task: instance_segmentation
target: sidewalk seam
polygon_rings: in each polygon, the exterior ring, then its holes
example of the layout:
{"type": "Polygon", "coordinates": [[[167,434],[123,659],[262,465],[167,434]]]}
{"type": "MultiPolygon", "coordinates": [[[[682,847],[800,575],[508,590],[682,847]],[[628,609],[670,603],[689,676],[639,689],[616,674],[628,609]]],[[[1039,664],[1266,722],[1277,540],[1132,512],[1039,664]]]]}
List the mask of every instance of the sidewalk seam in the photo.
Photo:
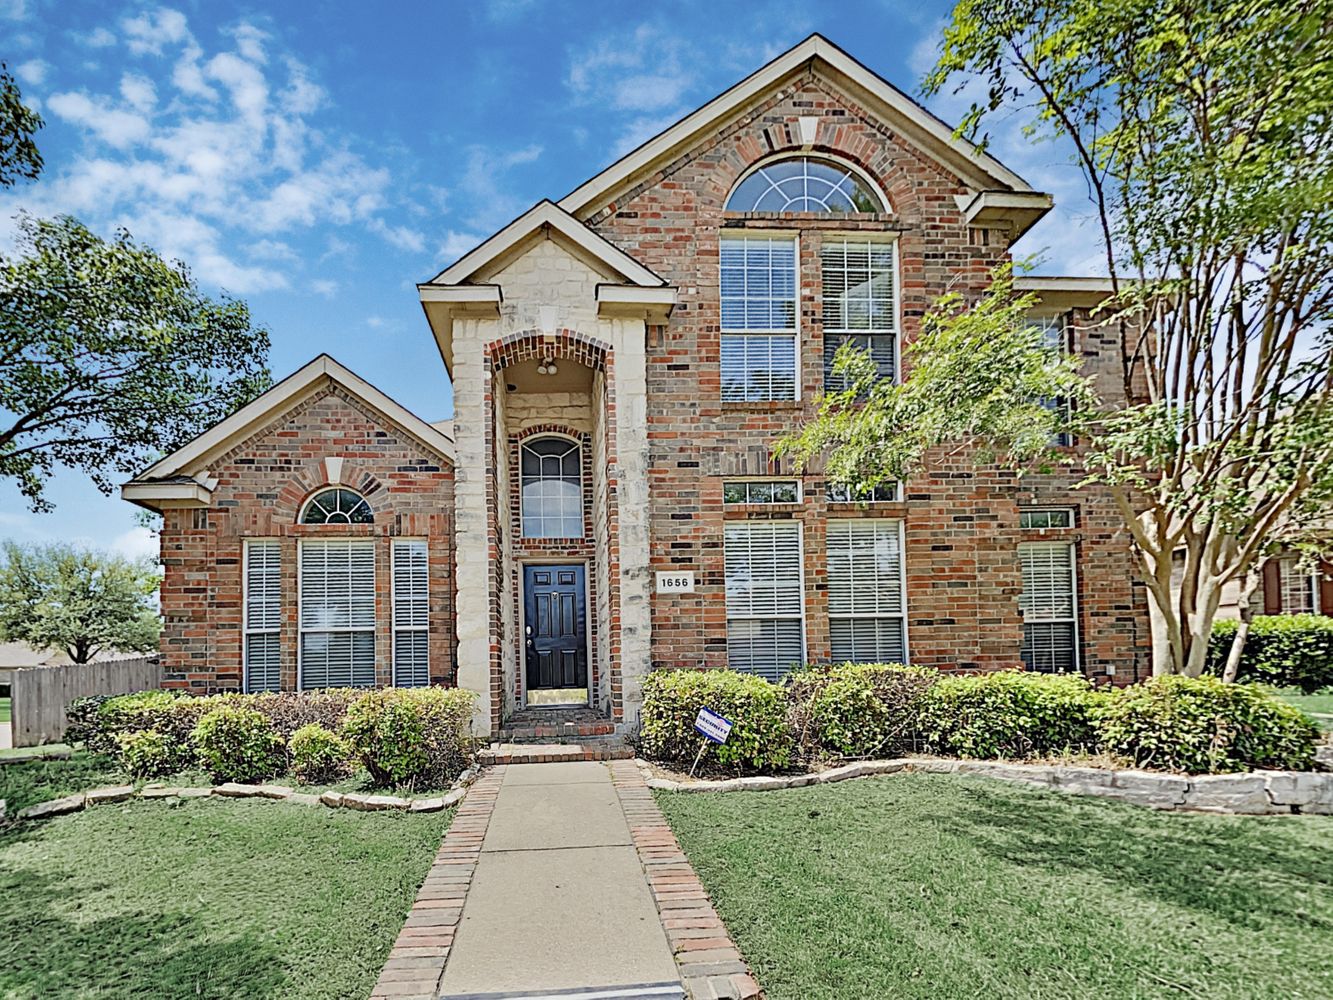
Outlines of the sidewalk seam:
{"type": "Polygon", "coordinates": [[[497,764],[488,768],[470,788],[455,815],[370,995],[371,1000],[437,1000],[442,977],[474,875],[482,844],[507,767],[497,764]]]}
{"type": "Polygon", "coordinates": [[[761,989],[717,914],[707,893],[657,805],[635,760],[609,762],[613,783],[633,839],[635,847],[684,987],[692,1000],[754,1000],[762,997],[761,989]]]}

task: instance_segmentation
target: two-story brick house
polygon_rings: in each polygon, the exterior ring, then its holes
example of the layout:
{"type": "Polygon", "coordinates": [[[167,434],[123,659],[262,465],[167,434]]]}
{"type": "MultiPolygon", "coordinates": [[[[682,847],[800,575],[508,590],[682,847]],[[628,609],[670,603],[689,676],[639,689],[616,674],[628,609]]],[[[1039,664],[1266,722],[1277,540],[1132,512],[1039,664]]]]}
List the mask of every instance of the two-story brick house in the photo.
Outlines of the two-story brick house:
{"type": "MultiPolygon", "coordinates": [[[[543,201],[418,289],[455,393],[453,424],[427,424],[324,355],[123,488],[126,498],[164,512],[163,659],[172,685],[194,688],[304,688],[347,683],[455,683],[479,692],[478,729],[493,732],[520,706],[585,702],[616,723],[633,723],[649,669],[727,667],[777,677],[797,662],[902,660],[963,670],[1026,666],[1128,682],[1147,670],[1148,624],[1128,545],[1108,496],[1075,485],[1078,469],[1022,478],[951,451],[903,487],[864,497],[772,458],[773,442],[813,413],[837,345],[853,337],[893,376],[931,301],[948,290],[981,291],[1016,239],[1049,211],[1051,200],[822,37],[812,36],[556,202],[543,201]]],[[[1117,342],[1088,319],[1104,289],[1094,278],[1029,279],[1054,342],[1080,354],[1107,399],[1122,393],[1117,342]]]]}

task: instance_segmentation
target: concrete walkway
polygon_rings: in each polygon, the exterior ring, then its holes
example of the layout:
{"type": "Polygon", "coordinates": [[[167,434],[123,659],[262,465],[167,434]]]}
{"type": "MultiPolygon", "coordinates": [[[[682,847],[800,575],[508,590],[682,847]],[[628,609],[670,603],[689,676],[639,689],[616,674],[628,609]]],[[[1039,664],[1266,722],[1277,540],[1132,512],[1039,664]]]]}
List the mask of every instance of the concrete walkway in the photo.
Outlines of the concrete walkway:
{"type": "Polygon", "coordinates": [[[493,808],[441,982],[439,996],[445,1000],[567,997],[594,1000],[675,1000],[684,996],[677,967],[608,768],[597,761],[512,765],[506,768],[493,808]]]}

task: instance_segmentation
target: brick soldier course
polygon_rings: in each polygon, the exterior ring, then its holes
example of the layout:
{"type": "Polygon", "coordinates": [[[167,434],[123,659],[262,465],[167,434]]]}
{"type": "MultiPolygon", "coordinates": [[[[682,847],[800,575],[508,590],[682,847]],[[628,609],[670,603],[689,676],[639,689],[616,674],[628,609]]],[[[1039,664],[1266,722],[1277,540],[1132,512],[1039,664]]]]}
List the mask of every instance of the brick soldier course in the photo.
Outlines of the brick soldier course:
{"type": "MultiPolygon", "coordinates": [[[[771,455],[775,441],[815,414],[825,377],[825,247],[835,238],[874,238],[896,254],[890,299],[900,369],[931,305],[942,294],[980,295],[1016,240],[1047,212],[1051,201],[826,40],[814,35],[559,201],[543,201],[417,289],[454,390],[453,421],[429,424],[324,355],[124,487],[126,498],[163,512],[163,662],[170,686],[201,692],[255,687],[245,638],[265,581],[246,580],[245,541],[278,542],[278,687],[303,685],[302,656],[328,656],[327,675],[393,683],[400,660],[407,677],[476,691],[475,731],[494,740],[516,730],[573,739],[574,725],[511,724],[552,694],[596,714],[617,736],[633,731],[650,669],[736,667],[742,624],[729,641],[727,527],[775,520],[799,527],[800,652],[780,655],[815,663],[833,658],[829,523],[876,520],[901,534],[907,659],[950,671],[1019,667],[1024,640],[1022,545],[1058,541],[1073,551],[1071,663],[1091,678],[1127,684],[1148,672],[1149,634],[1143,588],[1135,579],[1131,542],[1106,491],[1084,486],[1077,442],[1055,472],[1019,477],[964,450],[934,455],[895,500],[860,503],[830,501],[821,469],[797,472],[771,455]],[[724,401],[721,246],[731,236],[795,240],[795,397],[724,401]],[[754,169],[808,157],[861,182],[881,205],[876,211],[753,212],[727,206],[754,169]],[[375,539],[374,575],[314,581],[302,591],[301,554],[310,539],[375,539]],[[334,486],[365,497],[372,523],[297,524],[310,497],[334,486]],[[578,446],[577,481],[524,469],[522,446],[552,437],[578,446]],[[799,479],[796,503],[724,504],[727,481],[799,479]],[[348,589],[373,586],[373,641],[338,637],[348,589]],[[582,568],[581,587],[526,593],[524,568],[582,568]],[[568,496],[571,538],[527,528],[524,509],[563,510],[568,496]],[[425,580],[395,572],[395,539],[425,542],[425,580]],[[1028,508],[1067,508],[1068,527],[1024,528],[1020,519],[1028,508]],[[690,585],[658,590],[659,573],[682,573],[690,585]],[[560,663],[557,682],[534,668],[547,654],[560,663]],[[303,653],[303,630],[332,630],[303,653]],[[424,654],[409,631],[425,628],[424,654]]],[[[1105,400],[1124,399],[1118,338],[1093,318],[1106,289],[1088,278],[1020,278],[1077,356],[1105,400]]],[[[748,563],[733,582],[733,597],[747,589],[748,563]]],[[[496,760],[537,756],[509,750],[496,760]]]]}

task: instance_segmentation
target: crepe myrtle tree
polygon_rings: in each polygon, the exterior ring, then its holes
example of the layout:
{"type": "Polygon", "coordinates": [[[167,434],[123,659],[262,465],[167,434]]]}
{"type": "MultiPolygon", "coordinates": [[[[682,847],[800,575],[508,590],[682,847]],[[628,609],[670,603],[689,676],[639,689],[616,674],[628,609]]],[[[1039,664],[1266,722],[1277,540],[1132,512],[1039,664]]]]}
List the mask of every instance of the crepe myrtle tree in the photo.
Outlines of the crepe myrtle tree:
{"type": "Polygon", "coordinates": [[[1111,295],[1093,319],[1119,336],[1122,399],[1101,399],[1074,359],[1053,357],[1025,318],[1037,299],[1017,294],[1007,268],[974,300],[947,295],[924,320],[919,339],[907,349],[903,384],[877,381],[868,360],[847,349],[837,362],[851,378],[850,390],[826,396],[813,422],[778,446],[804,462],[824,455],[830,476],[862,487],[911,476],[937,448],[964,447],[1022,471],[1071,462],[1087,484],[1102,484],[1112,495],[1134,544],[1150,607],[1154,673],[1200,675],[1224,586],[1236,582],[1252,594],[1262,561],[1280,545],[1315,551],[1333,498],[1333,415],[1330,411],[1333,290],[1333,0],[1119,0],[961,0],[945,30],[939,62],[923,84],[928,96],[951,88],[976,98],[958,131],[985,146],[985,125],[996,116],[1027,115],[1030,138],[1060,140],[1082,172],[1105,259],[1111,295]],[[1052,448],[1053,433],[1073,433],[1075,449],[1052,448]],[[1042,399],[1068,399],[1069,406],[1043,406],[1042,399]]]}
{"type": "Polygon", "coordinates": [[[160,583],[155,566],[148,560],[132,560],[66,544],[25,547],[6,541],[0,554],[0,640],[24,642],[38,649],[63,651],[74,663],[86,663],[102,651],[145,652],[157,649],[161,621],[151,601],[160,583]]]}

